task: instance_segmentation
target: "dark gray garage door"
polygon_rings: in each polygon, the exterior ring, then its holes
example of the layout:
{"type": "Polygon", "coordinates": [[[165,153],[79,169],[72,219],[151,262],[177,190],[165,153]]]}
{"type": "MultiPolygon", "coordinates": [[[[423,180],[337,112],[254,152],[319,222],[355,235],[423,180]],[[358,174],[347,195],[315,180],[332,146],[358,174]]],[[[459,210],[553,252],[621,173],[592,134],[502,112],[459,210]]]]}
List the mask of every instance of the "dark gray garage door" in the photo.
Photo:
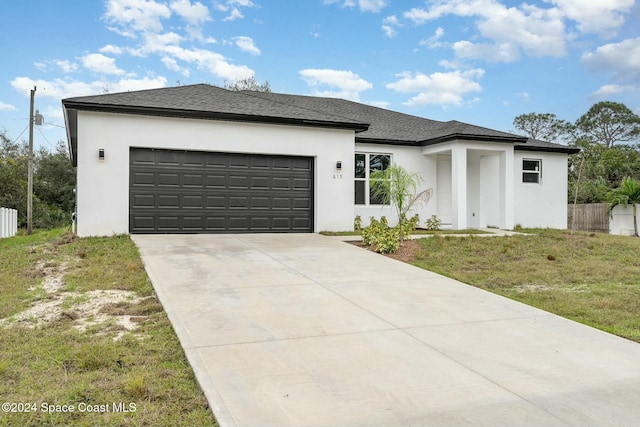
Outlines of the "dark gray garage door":
{"type": "Polygon", "coordinates": [[[254,232],[313,232],[313,226],[313,159],[308,157],[276,156],[138,148],[130,148],[130,215],[129,224],[131,233],[231,233],[254,232]]]}

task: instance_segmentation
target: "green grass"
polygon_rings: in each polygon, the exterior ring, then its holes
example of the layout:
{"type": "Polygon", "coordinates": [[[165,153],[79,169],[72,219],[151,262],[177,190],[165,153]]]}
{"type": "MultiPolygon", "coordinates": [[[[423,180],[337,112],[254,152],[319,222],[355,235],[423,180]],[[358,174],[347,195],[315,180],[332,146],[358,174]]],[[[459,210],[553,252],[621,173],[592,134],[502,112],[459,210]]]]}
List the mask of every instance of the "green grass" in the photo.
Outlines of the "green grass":
{"type": "Polygon", "coordinates": [[[421,247],[412,264],[600,329],[640,343],[640,239],[628,237],[546,230],[525,230],[534,235],[524,236],[496,237],[487,239],[474,237],[460,238],[445,237],[418,240],[421,247]]]}
{"type": "Polygon", "coordinates": [[[122,302],[103,307],[101,313],[138,316],[138,329],[124,334],[120,341],[113,338],[124,331],[112,322],[94,326],[82,333],[72,326],[74,317],[70,314],[32,329],[18,324],[0,325],[0,394],[3,402],[34,403],[36,412],[20,413],[0,412],[0,426],[38,426],[45,425],[86,426],[210,426],[216,423],[164,311],[153,295],[153,289],[146,275],[137,250],[127,235],[104,238],[75,238],[63,230],[58,229],[0,240],[0,319],[16,315],[38,301],[59,297],[64,301],[63,308],[72,311],[74,304],[86,301],[82,293],[93,290],[127,290],[148,298],[137,304],[122,302]],[[48,295],[39,287],[48,270],[57,268],[66,263],[63,286],[57,293],[48,295]],[[76,411],[72,413],[47,413],[42,411],[43,405],[75,405],[76,411]],[[78,412],[78,404],[109,406],[110,412],[78,412]],[[135,412],[113,412],[114,406],[123,402],[128,410],[135,406],[135,412]],[[63,292],[76,292],[79,296],[65,297],[63,292]]]}
{"type": "MultiPolygon", "coordinates": [[[[476,235],[481,234],[492,234],[485,231],[476,229],[452,230],[434,230],[418,229],[411,233],[411,235],[443,235],[466,234],[476,235]]],[[[360,236],[362,232],[358,231],[343,231],[339,232],[325,231],[321,231],[319,234],[327,236],[360,236]]]]}

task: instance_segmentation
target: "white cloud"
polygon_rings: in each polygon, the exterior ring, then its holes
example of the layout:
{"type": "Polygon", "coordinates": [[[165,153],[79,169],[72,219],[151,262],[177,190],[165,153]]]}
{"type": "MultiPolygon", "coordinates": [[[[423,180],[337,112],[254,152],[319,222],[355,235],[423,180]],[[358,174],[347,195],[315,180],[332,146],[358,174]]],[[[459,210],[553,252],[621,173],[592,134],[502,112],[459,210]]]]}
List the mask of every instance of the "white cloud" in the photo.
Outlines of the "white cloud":
{"type": "Polygon", "coordinates": [[[243,51],[255,56],[260,55],[261,51],[256,47],[254,42],[251,37],[244,36],[240,36],[234,38],[236,45],[243,51]]]}
{"type": "Polygon", "coordinates": [[[322,4],[330,4],[341,3],[341,8],[353,8],[357,5],[361,11],[366,12],[371,12],[375,13],[379,12],[388,5],[388,0],[358,0],[358,3],[354,0],[324,0],[322,4]]]}
{"type": "Polygon", "coordinates": [[[123,49],[119,47],[109,44],[99,49],[99,52],[109,54],[119,55],[123,53],[123,49]]]}
{"type": "Polygon", "coordinates": [[[240,10],[241,7],[248,8],[256,6],[251,0],[228,0],[221,2],[214,2],[214,7],[218,10],[227,13],[228,11],[229,15],[222,20],[225,21],[233,21],[238,19],[242,19],[245,17],[240,10]]]}
{"type": "Polygon", "coordinates": [[[209,9],[200,2],[196,2],[192,5],[190,0],[173,0],[170,5],[171,10],[172,10],[182,17],[191,25],[197,26],[211,19],[209,15],[209,9]]]}
{"type": "Polygon", "coordinates": [[[74,72],[78,70],[78,64],[67,60],[55,60],[54,62],[60,69],[62,71],[65,73],[70,73],[74,72]]]}
{"type": "Polygon", "coordinates": [[[361,10],[367,12],[372,12],[376,13],[381,11],[385,7],[387,6],[387,0],[359,0],[359,5],[361,10]]]}
{"type": "Polygon", "coordinates": [[[107,0],[106,5],[106,11],[103,16],[107,23],[116,26],[108,27],[108,28],[122,35],[129,37],[135,37],[136,33],[149,31],[158,32],[163,29],[161,19],[168,19],[171,15],[171,9],[164,4],[151,0],[107,0]]]}
{"type": "Polygon", "coordinates": [[[118,68],[115,63],[115,59],[106,56],[99,53],[95,53],[91,54],[88,54],[82,57],[82,63],[85,68],[91,71],[98,73],[106,74],[121,75],[125,73],[124,70],[118,68]]]}
{"type": "Polygon", "coordinates": [[[391,15],[383,19],[381,28],[387,37],[391,38],[395,37],[397,33],[396,29],[402,26],[399,21],[395,15],[391,15]]]}
{"type": "Polygon", "coordinates": [[[430,75],[426,75],[418,72],[414,74],[406,72],[397,75],[400,79],[396,82],[387,84],[386,88],[402,93],[417,93],[417,95],[408,100],[405,105],[416,107],[428,104],[445,105],[452,105],[459,106],[465,103],[464,96],[473,92],[479,92],[483,89],[477,81],[484,75],[484,70],[480,69],[474,69],[465,71],[437,72],[430,75]]]}
{"type": "Polygon", "coordinates": [[[638,86],[630,85],[624,85],[610,84],[608,85],[604,85],[590,95],[592,97],[590,98],[606,99],[614,95],[621,94],[627,94],[631,92],[635,92],[640,91],[640,89],[638,86]]]}
{"type": "Polygon", "coordinates": [[[404,13],[403,16],[418,25],[449,15],[477,18],[476,24],[480,35],[488,41],[473,41],[463,40],[453,44],[456,55],[462,58],[509,62],[518,59],[523,52],[531,56],[563,56],[566,52],[565,30],[562,13],[556,8],[545,9],[524,3],[519,7],[507,7],[495,0],[440,0],[433,3],[429,9],[414,8],[404,13]]]}
{"type": "Polygon", "coordinates": [[[585,53],[582,58],[582,62],[591,70],[596,71],[610,72],[616,80],[623,81],[634,82],[640,85],[640,37],[637,38],[624,40],[618,43],[612,43],[601,46],[594,51],[585,53]]]}
{"type": "Polygon", "coordinates": [[[16,111],[17,109],[16,107],[10,104],[5,103],[1,101],[0,102],[0,111],[16,111]]]}
{"type": "Polygon", "coordinates": [[[98,80],[91,82],[85,82],[74,80],[68,80],[58,79],[48,80],[40,79],[36,80],[26,77],[19,77],[15,78],[10,82],[13,88],[21,93],[28,93],[34,86],[38,86],[38,97],[44,97],[53,98],[58,101],[62,98],[80,96],[85,96],[103,93],[107,88],[110,93],[117,92],[139,90],[164,87],[167,81],[164,77],[157,76],[155,77],[145,77],[141,79],[122,79],[113,81],[107,80],[98,80]]]}
{"type": "Polygon", "coordinates": [[[359,93],[373,87],[371,83],[363,79],[358,75],[350,71],[326,69],[304,69],[299,72],[304,81],[310,86],[314,88],[329,87],[328,91],[316,89],[314,93],[321,96],[344,98],[359,101],[359,93]]]}
{"type": "Polygon", "coordinates": [[[438,27],[435,31],[433,36],[432,36],[427,39],[421,40],[418,44],[422,46],[427,46],[431,48],[436,48],[442,46],[442,43],[437,40],[439,40],[444,36],[445,32],[443,28],[442,27],[438,27]]]}
{"type": "Polygon", "coordinates": [[[567,18],[577,22],[577,28],[583,33],[605,33],[612,29],[619,27],[624,23],[626,14],[630,12],[634,5],[634,0],[545,0],[557,6],[567,18]]]}
{"type": "Polygon", "coordinates": [[[175,59],[168,57],[163,57],[162,59],[161,57],[161,62],[170,70],[181,73],[183,76],[188,77],[190,76],[190,71],[188,68],[182,67],[179,65],[175,59]]]}
{"type": "Polygon", "coordinates": [[[196,65],[199,69],[207,71],[216,76],[228,80],[236,80],[248,78],[256,74],[253,70],[246,66],[242,65],[241,66],[230,64],[225,57],[221,54],[201,49],[185,49],[178,46],[167,46],[164,50],[164,52],[179,60],[196,65]]]}
{"type": "Polygon", "coordinates": [[[530,96],[528,92],[524,91],[516,94],[520,99],[526,102],[527,102],[530,100],[530,96]]]}

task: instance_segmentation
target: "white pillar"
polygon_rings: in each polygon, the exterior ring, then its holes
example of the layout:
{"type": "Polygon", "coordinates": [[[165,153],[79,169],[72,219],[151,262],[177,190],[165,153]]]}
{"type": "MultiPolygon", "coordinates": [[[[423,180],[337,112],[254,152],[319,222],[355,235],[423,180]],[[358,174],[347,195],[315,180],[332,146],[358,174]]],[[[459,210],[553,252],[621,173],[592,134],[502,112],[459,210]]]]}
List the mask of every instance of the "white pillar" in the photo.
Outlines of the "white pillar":
{"type": "Polygon", "coordinates": [[[458,144],[454,144],[451,151],[452,157],[452,199],[453,229],[463,229],[467,228],[467,148],[458,144]]]}
{"type": "Polygon", "coordinates": [[[515,203],[514,196],[514,178],[515,174],[514,169],[514,154],[513,147],[510,147],[500,155],[501,181],[500,187],[501,195],[501,209],[504,221],[501,225],[502,228],[511,230],[515,227],[514,220],[515,203]]]}

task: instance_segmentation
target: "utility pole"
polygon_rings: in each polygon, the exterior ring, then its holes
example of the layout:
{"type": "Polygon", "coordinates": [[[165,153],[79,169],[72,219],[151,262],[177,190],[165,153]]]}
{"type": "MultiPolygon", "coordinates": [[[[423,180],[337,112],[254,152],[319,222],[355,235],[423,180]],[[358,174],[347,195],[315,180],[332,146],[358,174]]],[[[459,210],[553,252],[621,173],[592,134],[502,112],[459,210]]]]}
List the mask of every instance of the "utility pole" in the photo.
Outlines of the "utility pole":
{"type": "Polygon", "coordinates": [[[30,107],[29,130],[29,146],[28,169],[28,183],[27,206],[27,234],[32,234],[33,224],[33,137],[34,115],[34,100],[36,89],[35,85],[33,89],[30,92],[30,107]]]}

